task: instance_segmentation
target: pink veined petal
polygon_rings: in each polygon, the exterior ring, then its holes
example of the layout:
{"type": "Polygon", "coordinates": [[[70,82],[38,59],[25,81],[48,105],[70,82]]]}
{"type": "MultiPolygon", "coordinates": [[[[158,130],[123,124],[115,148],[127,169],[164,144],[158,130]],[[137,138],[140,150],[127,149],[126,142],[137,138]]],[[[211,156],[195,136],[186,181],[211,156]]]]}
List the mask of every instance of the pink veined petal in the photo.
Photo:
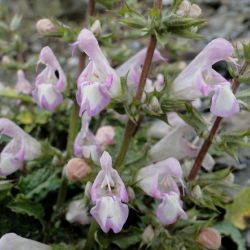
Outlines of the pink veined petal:
{"type": "Polygon", "coordinates": [[[108,152],[106,151],[104,151],[100,159],[100,164],[104,172],[105,171],[111,171],[112,169],[112,159],[108,152]]]}
{"type": "Polygon", "coordinates": [[[41,50],[39,60],[42,63],[46,65],[47,69],[50,69],[56,75],[57,79],[54,84],[56,89],[61,92],[65,90],[67,84],[66,79],[66,78],[62,69],[53,52],[50,47],[46,46],[41,50]],[[56,72],[57,70],[57,74],[56,72]]]}
{"type": "MultiPolygon", "coordinates": [[[[130,93],[134,94],[139,83],[139,81],[141,73],[141,67],[143,66],[145,59],[147,51],[146,47],[137,53],[123,64],[116,69],[117,74],[121,77],[125,77],[127,74],[127,85],[130,93]]],[[[155,50],[153,57],[153,61],[164,60],[165,60],[161,55],[159,51],[155,50]]]]}
{"type": "Polygon", "coordinates": [[[56,89],[53,85],[49,84],[40,84],[33,92],[33,96],[37,103],[38,103],[39,107],[52,111],[57,107],[58,107],[63,100],[62,94],[56,90],[56,89]]]}
{"type": "Polygon", "coordinates": [[[193,149],[191,144],[184,137],[186,133],[194,132],[192,128],[188,126],[184,126],[182,127],[178,127],[174,129],[154,145],[153,145],[149,151],[149,155],[152,160],[155,161],[160,161],[170,157],[173,157],[179,160],[184,158],[187,157],[193,157],[196,151],[196,149],[195,148],[193,153],[192,151],[193,149]]]}
{"type": "Polygon", "coordinates": [[[52,50],[47,46],[41,50],[39,58],[38,64],[41,63],[45,65],[45,68],[37,75],[35,83],[35,89],[32,94],[35,100],[40,107],[52,111],[62,102],[63,98],[61,93],[66,89],[66,78],[63,71],[52,50]]]}
{"type": "Polygon", "coordinates": [[[165,225],[169,225],[175,223],[179,217],[180,218],[183,219],[187,219],[187,215],[183,209],[182,209],[180,200],[179,195],[173,192],[169,194],[166,194],[161,203],[158,207],[156,213],[157,216],[161,223],[165,225]]]}
{"type": "Polygon", "coordinates": [[[216,84],[220,84],[227,81],[220,75],[212,69],[212,65],[218,61],[225,60],[232,55],[233,51],[232,45],[226,40],[222,38],[217,38],[210,42],[193,60],[177,77],[174,81],[172,90],[173,95],[179,98],[189,100],[193,100],[202,96],[207,96],[211,92],[213,88],[216,84]]]}
{"type": "Polygon", "coordinates": [[[129,210],[127,205],[123,203],[114,197],[107,196],[101,198],[97,200],[96,205],[96,206],[92,208],[90,212],[100,226],[102,230],[106,233],[110,230],[112,229],[114,233],[118,233],[120,232],[128,217],[129,210]]]}
{"type": "Polygon", "coordinates": [[[23,161],[21,161],[15,157],[16,156],[9,153],[1,153],[0,158],[0,176],[7,176],[15,172],[22,167],[23,163],[23,161]]]}
{"type": "Polygon", "coordinates": [[[219,86],[215,88],[215,92],[212,98],[211,112],[215,115],[217,116],[224,117],[229,117],[233,115],[238,112],[239,112],[240,109],[239,104],[230,87],[230,85],[225,85],[223,86],[219,86]]]}
{"type": "Polygon", "coordinates": [[[128,194],[124,184],[118,173],[115,169],[112,168],[112,161],[110,155],[105,151],[102,155],[100,159],[100,162],[102,169],[98,174],[92,186],[91,191],[91,198],[93,203],[95,203],[97,199],[101,198],[100,197],[109,195],[110,196],[114,196],[120,200],[124,202],[128,202],[128,194]]]}
{"type": "Polygon", "coordinates": [[[83,85],[78,90],[81,97],[81,103],[79,103],[80,107],[80,115],[82,115],[82,113],[86,111],[90,117],[95,115],[105,108],[108,104],[110,100],[110,98],[107,92],[109,90],[105,89],[105,86],[101,86],[101,83],[97,82],[88,83],[86,82],[81,84],[83,85]]]}
{"type": "Polygon", "coordinates": [[[136,179],[140,188],[147,194],[155,198],[161,199],[165,193],[168,193],[172,191],[179,193],[178,185],[177,187],[176,182],[177,181],[181,182],[179,183],[184,186],[182,179],[182,169],[178,161],[174,158],[170,158],[163,161],[158,162],[154,164],[141,168],[138,173],[136,179]]]}
{"type": "MultiPolygon", "coordinates": [[[[147,51],[146,47],[138,52],[124,63],[117,68],[116,71],[119,76],[125,76],[129,71],[135,67],[139,67],[143,66],[145,59],[147,51]]],[[[155,50],[153,57],[153,62],[160,60],[166,61],[165,60],[164,58],[163,58],[158,50],[155,50]]]]}

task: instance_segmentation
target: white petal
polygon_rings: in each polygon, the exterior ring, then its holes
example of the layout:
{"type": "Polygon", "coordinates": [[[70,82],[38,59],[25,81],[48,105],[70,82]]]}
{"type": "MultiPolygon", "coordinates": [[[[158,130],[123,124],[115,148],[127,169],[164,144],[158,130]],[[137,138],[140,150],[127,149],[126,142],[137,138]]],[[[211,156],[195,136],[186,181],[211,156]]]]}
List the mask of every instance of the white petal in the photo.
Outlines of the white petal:
{"type": "Polygon", "coordinates": [[[96,220],[104,232],[108,232],[111,228],[115,234],[121,231],[123,226],[126,221],[128,217],[128,207],[127,205],[122,203],[118,200],[112,197],[108,196],[104,197],[103,197],[98,200],[95,207],[90,210],[92,211],[90,211],[92,215],[96,220]]]}
{"type": "Polygon", "coordinates": [[[229,117],[238,112],[239,112],[239,104],[231,90],[230,86],[228,85],[222,85],[224,86],[219,86],[215,89],[215,93],[212,98],[211,112],[216,115],[222,117],[229,117]]]}
{"type": "Polygon", "coordinates": [[[21,237],[14,233],[9,233],[4,235],[3,235],[0,240],[0,249],[3,250],[51,250],[51,247],[47,245],[43,244],[33,240],[28,239],[21,237]]]}

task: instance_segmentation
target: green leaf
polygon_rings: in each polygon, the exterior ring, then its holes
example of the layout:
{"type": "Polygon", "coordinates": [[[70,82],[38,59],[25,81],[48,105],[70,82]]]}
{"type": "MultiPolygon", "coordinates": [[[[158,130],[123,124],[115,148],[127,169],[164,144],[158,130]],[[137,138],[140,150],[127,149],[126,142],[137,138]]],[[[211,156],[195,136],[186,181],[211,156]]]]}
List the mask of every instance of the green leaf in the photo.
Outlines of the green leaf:
{"type": "Polygon", "coordinates": [[[16,14],[11,21],[10,26],[10,30],[13,31],[17,30],[18,29],[20,25],[22,20],[22,16],[20,15],[18,15],[16,14]]]}
{"type": "Polygon", "coordinates": [[[229,221],[236,227],[242,230],[244,230],[247,226],[247,221],[246,221],[250,216],[250,187],[246,187],[238,193],[234,199],[233,203],[227,206],[225,219],[229,221]]]}
{"type": "Polygon", "coordinates": [[[2,134],[0,134],[0,144],[3,143],[8,143],[12,138],[6,135],[2,134]]]}
{"type": "Polygon", "coordinates": [[[32,97],[19,94],[13,89],[9,88],[6,88],[0,91],[0,97],[4,97],[15,100],[20,100],[24,102],[31,103],[35,103],[32,97]]]}
{"type": "Polygon", "coordinates": [[[232,200],[232,196],[231,196],[229,191],[232,191],[232,189],[235,189],[235,185],[232,183],[226,181],[226,179],[230,173],[230,169],[225,169],[210,173],[203,173],[198,180],[188,183],[188,189],[189,197],[197,206],[202,207],[208,208],[218,213],[218,207],[225,208],[228,202],[232,200]],[[193,193],[194,188],[197,184],[201,189],[201,194],[197,198],[193,193]]]}
{"type": "Polygon", "coordinates": [[[186,103],[186,111],[184,114],[179,112],[178,113],[179,116],[187,123],[195,129],[198,134],[201,134],[206,130],[207,126],[206,122],[205,121],[202,117],[200,113],[189,103],[186,103]]]}
{"type": "Polygon", "coordinates": [[[42,219],[44,215],[44,211],[42,206],[41,205],[41,204],[34,202],[30,200],[23,195],[17,195],[14,200],[13,200],[6,206],[13,212],[23,214],[34,217],[34,218],[38,220],[42,223],[42,219]]]}
{"type": "Polygon", "coordinates": [[[32,113],[28,111],[23,111],[25,112],[21,112],[17,115],[17,119],[20,123],[25,125],[29,125],[33,123],[33,120],[34,118],[32,113]]]}
{"type": "Polygon", "coordinates": [[[174,34],[175,30],[176,29],[180,29],[184,30],[188,28],[200,26],[204,24],[206,20],[198,18],[184,17],[170,15],[163,18],[164,31],[165,30],[172,31],[174,34]]]}
{"type": "Polygon", "coordinates": [[[203,40],[205,37],[204,36],[188,30],[176,30],[175,33],[177,35],[185,38],[197,40],[203,40]]]}
{"type": "Polygon", "coordinates": [[[221,152],[225,152],[237,160],[237,155],[239,148],[243,148],[250,147],[249,139],[250,133],[250,128],[249,130],[241,131],[237,131],[229,133],[224,133],[220,135],[220,142],[213,145],[215,148],[215,150],[219,150],[221,152]]]}
{"type": "MultiPolygon", "coordinates": [[[[244,74],[239,76],[239,80],[242,84],[243,83],[249,84],[250,82],[250,72],[248,72],[244,73],[244,74]]],[[[248,89],[247,89],[248,91],[250,90],[248,89]]]]}
{"type": "Polygon", "coordinates": [[[250,42],[247,42],[242,44],[243,46],[244,56],[245,60],[249,61],[250,63],[250,42]]]}
{"type": "Polygon", "coordinates": [[[1,180],[0,183],[0,201],[4,199],[9,193],[9,192],[13,186],[13,185],[12,181],[6,180],[1,180]]]}
{"type": "Polygon", "coordinates": [[[130,228],[127,232],[121,233],[118,235],[114,236],[112,242],[118,246],[119,248],[124,249],[128,249],[129,247],[138,243],[142,240],[141,239],[142,232],[136,228],[130,228]]]}
{"type": "Polygon", "coordinates": [[[51,249],[52,250],[76,250],[77,248],[73,246],[63,243],[58,243],[60,244],[56,244],[50,245],[51,249]]]}
{"type": "Polygon", "coordinates": [[[245,241],[245,240],[242,236],[241,232],[232,224],[230,222],[224,221],[223,222],[215,224],[213,227],[218,230],[221,234],[228,236],[237,244],[238,248],[238,250],[246,250],[245,241]]]}
{"type": "Polygon", "coordinates": [[[60,185],[60,179],[57,174],[57,172],[53,169],[44,167],[34,171],[28,175],[21,178],[19,186],[20,190],[26,197],[31,199],[33,198],[37,201],[39,201],[45,197],[46,197],[49,192],[53,191],[58,189],[60,185]]]}

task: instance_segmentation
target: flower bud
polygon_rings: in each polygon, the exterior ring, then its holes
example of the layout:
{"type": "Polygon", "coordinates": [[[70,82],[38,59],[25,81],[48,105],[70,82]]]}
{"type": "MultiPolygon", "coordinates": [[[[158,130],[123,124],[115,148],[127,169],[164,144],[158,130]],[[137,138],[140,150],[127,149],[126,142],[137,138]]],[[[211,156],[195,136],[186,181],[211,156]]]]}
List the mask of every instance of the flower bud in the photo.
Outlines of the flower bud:
{"type": "Polygon", "coordinates": [[[203,195],[202,192],[202,191],[199,185],[196,185],[191,192],[191,196],[196,199],[199,200],[201,199],[203,195]]]}
{"type": "Polygon", "coordinates": [[[71,223],[77,223],[83,225],[90,224],[90,217],[88,214],[87,208],[86,205],[83,200],[76,200],[72,202],[69,205],[66,215],[66,220],[70,222],[71,223]]]}
{"type": "Polygon", "coordinates": [[[196,4],[192,4],[191,7],[190,11],[189,12],[189,16],[195,18],[200,16],[202,12],[201,8],[196,4]]]}
{"type": "Polygon", "coordinates": [[[93,34],[97,35],[101,34],[102,30],[100,21],[99,20],[95,20],[95,21],[92,25],[90,29],[91,30],[93,34]]]}
{"type": "Polygon", "coordinates": [[[105,146],[114,144],[114,140],[115,132],[114,128],[111,126],[102,126],[97,130],[96,137],[97,141],[105,148],[105,146]]]}
{"type": "Polygon", "coordinates": [[[177,15],[182,16],[187,16],[189,13],[191,8],[191,4],[188,0],[184,0],[179,6],[178,10],[177,11],[177,15]]]}
{"type": "Polygon", "coordinates": [[[40,19],[36,24],[36,28],[39,34],[43,34],[41,35],[48,33],[54,32],[56,29],[55,25],[53,23],[50,19],[44,18],[45,19],[40,19]]]}
{"type": "Polygon", "coordinates": [[[205,228],[201,230],[196,240],[201,246],[209,250],[216,250],[220,248],[221,244],[221,236],[219,232],[216,229],[212,228],[205,228]]]}
{"type": "Polygon", "coordinates": [[[148,225],[145,229],[142,235],[142,238],[145,243],[149,243],[153,240],[154,236],[154,231],[151,225],[148,225]]]}
{"type": "Polygon", "coordinates": [[[135,197],[135,193],[132,187],[129,186],[127,189],[128,194],[129,198],[129,200],[133,200],[135,197]]]}
{"type": "Polygon", "coordinates": [[[229,184],[233,184],[235,180],[235,177],[233,173],[229,173],[229,174],[224,180],[225,183],[229,184]]]}
{"type": "Polygon", "coordinates": [[[82,159],[78,158],[72,158],[67,164],[64,169],[64,174],[70,181],[74,181],[83,179],[91,170],[87,163],[82,159]]]}
{"type": "Polygon", "coordinates": [[[11,63],[11,61],[10,57],[5,55],[5,56],[2,57],[2,63],[3,65],[7,65],[11,63]]]}
{"type": "Polygon", "coordinates": [[[88,181],[85,186],[84,195],[85,197],[90,198],[91,194],[91,190],[92,184],[90,181],[88,181]]]}
{"type": "Polygon", "coordinates": [[[153,96],[149,104],[149,108],[154,112],[159,113],[157,112],[161,113],[162,112],[160,103],[159,102],[156,96],[153,96]]]}

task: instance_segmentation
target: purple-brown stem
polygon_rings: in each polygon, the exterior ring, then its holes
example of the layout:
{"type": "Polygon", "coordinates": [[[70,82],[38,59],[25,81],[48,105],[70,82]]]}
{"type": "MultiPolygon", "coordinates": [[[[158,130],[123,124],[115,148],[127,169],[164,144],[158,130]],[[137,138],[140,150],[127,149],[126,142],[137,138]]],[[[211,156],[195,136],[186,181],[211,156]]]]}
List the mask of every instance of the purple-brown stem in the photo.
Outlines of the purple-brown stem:
{"type": "MultiPolygon", "coordinates": [[[[213,125],[210,131],[208,136],[204,142],[198,154],[190,173],[188,177],[189,180],[194,180],[197,175],[201,167],[201,165],[207,153],[209,148],[212,143],[214,137],[220,125],[223,118],[221,117],[217,117],[215,120],[213,125]]],[[[245,70],[246,70],[249,63],[249,62],[245,61],[238,75],[233,81],[232,88],[232,92],[235,94],[240,84],[239,77],[240,75],[244,74],[245,70]]]]}
{"type": "MultiPolygon", "coordinates": [[[[157,42],[155,35],[151,35],[146,55],[145,60],[140,77],[139,84],[135,96],[135,100],[140,101],[143,93],[146,82],[147,77],[149,73],[152,60],[156,46],[157,42]]],[[[115,162],[115,167],[119,167],[123,162],[127,152],[132,136],[133,136],[136,125],[133,121],[129,119],[125,128],[125,131],[122,140],[121,147],[118,154],[117,158],[115,162]]],[[[162,6],[162,0],[155,0],[154,5],[156,9],[157,7],[160,11],[161,10],[162,6]]]]}

